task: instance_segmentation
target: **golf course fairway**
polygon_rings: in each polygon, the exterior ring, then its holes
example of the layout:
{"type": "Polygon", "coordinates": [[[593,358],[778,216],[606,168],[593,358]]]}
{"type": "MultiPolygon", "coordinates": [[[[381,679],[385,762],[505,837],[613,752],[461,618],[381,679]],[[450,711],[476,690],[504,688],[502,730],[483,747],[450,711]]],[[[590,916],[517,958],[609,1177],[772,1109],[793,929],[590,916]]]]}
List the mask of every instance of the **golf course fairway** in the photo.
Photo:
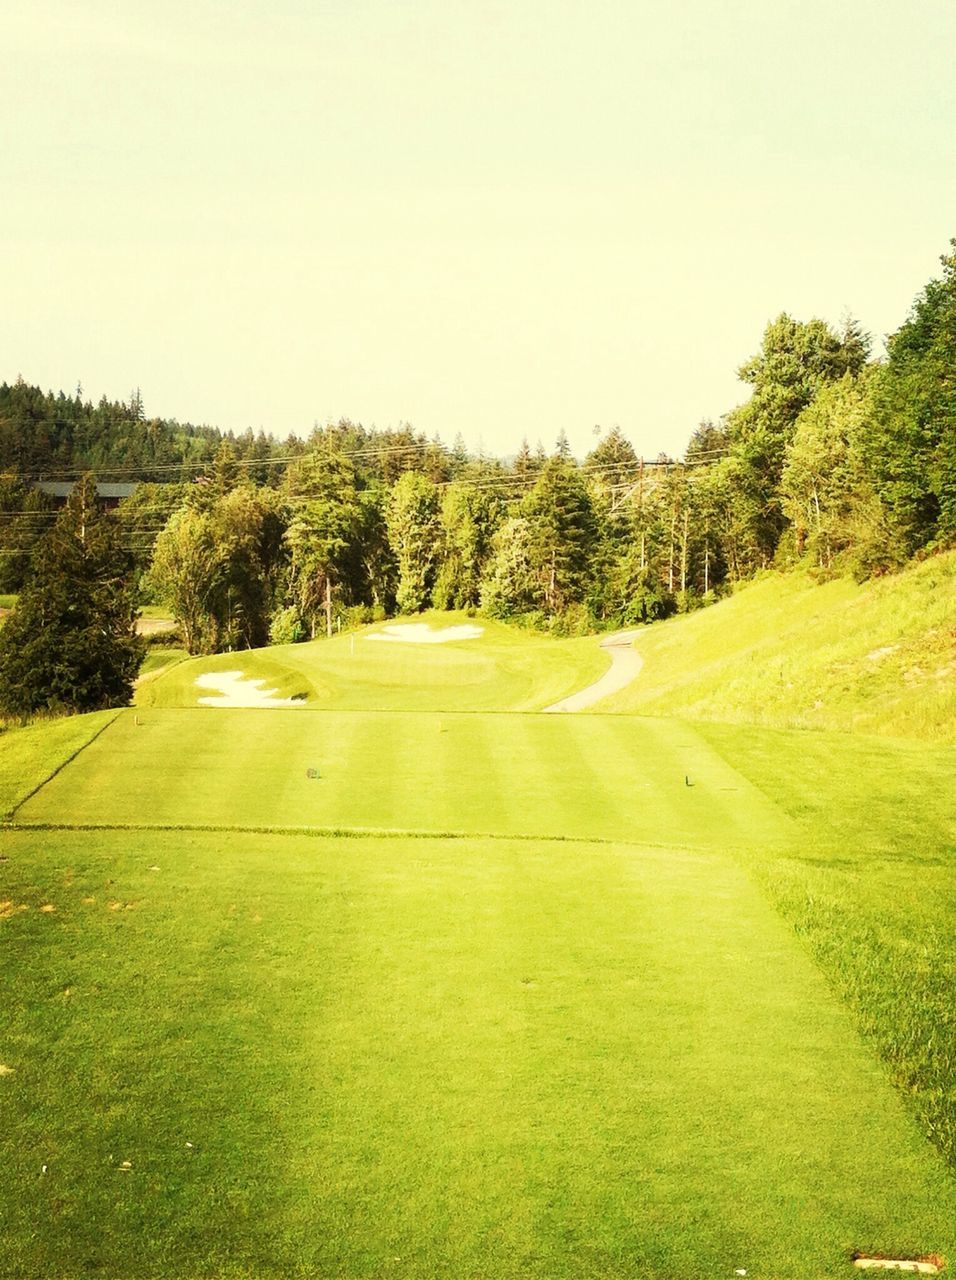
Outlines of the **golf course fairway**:
{"type": "MultiPolygon", "coordinates": [[[[855,1253],[956,1260],[956,1192],[947,1160],[952,1107],[909,1042],[928,1039],[924,1019],[944,1020],[953,923],[951,751],[883,741],[617,715],[539,716],[540,706],[600,675],[602,660],[577,641],[548,652],[503,628],[435,659],[442,672],[484,668],[487,681],[428,693],[423,710],[402,677],[421,663],[383,645],[374,658],[387,710],[375,709],[371,683],[336,688],[321,646],[298,646],[298,677],[326,694],[283,709],[201,709],[185,662],[152,683],[141,706],[62,729],[57,722],[0,735],[0,790],[7,815],[0,866],[0,1275],[18,1280],[268,1280],[337,1277],[486,1277],[813,1280],[852,1275],[855,1253]],[[917,820],[908,801],[929,783],[935,796],[917,820]],[[871,1030],[866,1015],[885,996],[887,1015],[871,1030]],[[802,792],[791,763],[805,754],[808,783],[802,792]],[[913,936],[927,894],[935,917],[913,936]],[[885,1022],[906,1030],[899,1057],[885,1022]]],[[[283,665],[279,649],[252,658],[249,674],[283,665]]]]}

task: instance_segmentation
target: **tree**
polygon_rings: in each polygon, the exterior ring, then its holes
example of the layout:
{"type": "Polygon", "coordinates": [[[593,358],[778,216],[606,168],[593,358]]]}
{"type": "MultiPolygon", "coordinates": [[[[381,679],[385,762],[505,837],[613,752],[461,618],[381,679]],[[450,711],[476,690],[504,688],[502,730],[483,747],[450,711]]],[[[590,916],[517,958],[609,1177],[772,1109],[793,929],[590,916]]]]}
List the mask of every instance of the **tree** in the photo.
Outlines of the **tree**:
{"type": "Polygon", "coordinates": [[[428,603],[438,560],[440,527],[439,520],[438,492],[434,484],[419,472],[405,471],[393,486],[386,509],[388,537],[398,568],[397,604],[402,613],[420,612],[428,603]]]}
{"type": "Polygon", "coordinates": [[[717,424],[708,419],[700,422],[692,435],[685,452],[684,461],[689,464],[709,464],[715,462],[726,453],[729,446],[729,435],[726,423],[717,424]]]}
{"type": "Polygon", "coordinates": [[[223,566],[219,590],[214,597],[218,649],[237,649],[257,647],[268,643],[270,619],[277,602],[280,579],[287,557],[284,540],[285,522],[279,496],[272,489],[258,489],[247,483],[241,483],[218,500],[212,511],[214,535],[223,566]]]}
{"type": "Polygon", "coordinates": [[[284,487],[291,507],[291,519],[284,535],[290,554],[289,583],[290,595],[300,618],[314,638],[318,617],[325,611],[327,628],[331,629],[331,605],[333,587],[343,588],[350,600],[355,597],[349,580],[360,517],[355,468],[348,456],[329,449],[309,455],[293,464],[286,473],[284,487]]]}
{"type": "Polygon", "coordinates": [[[131,551],[139,578],[147,572],[157,537],[175,511],[186,501],[191,488],[183,483],[147,483],[139,483],[133,492],[121,501],[116,513],[122,527],[126,544],[131,551]]]}
{"type": "Polygon", "coordinates": [[[478,487],[474,483],[455,481],[445,489],[440,514],[442,532],[443,556],[433,592],[434,602],[437,608],[465,608],[477,606],[480,598],[480,582],[491,548],[491,540],[502,516],[502,503],[493,489],[478,487]]]}
{"type": "Polygon", "coordinates": [[[943,278],[931,281],[916,300],[908,319],[888,342],[888,358],[875,387],[875,409],[866,435],[865,454],[874,485],[889,514],[901,554],[909,555],[937,539],[952,540],[956,535],[956,240],[952,241],[952,252],[942,258],[943,278]]]}
{"type": "Polygon", "coordinates": [[[740,367],[737,374],[754,388],[750,399],[727,416],[731,450],[737,462],[737,490],[747,525],[739,552],[748,569],[766,566],[772,558],[785,525],[779,489],[787,449],[792,441],[798,417],[825,385],[860,372],[866,361],[870,340],[849,320],[839,335],[819,318],[802,323],[783,313],[766,327],[760,351],[740,367]]]}
{"type": "Polygon", "coordinates": [[[275,606],[281,570],[285,560],[284,527],[278,496],[272,491],[241,484],[206,505],[188,505],[175,513],[157,539],[148,579],[151,590],[172,609],[189,653],[203,653],[268,644],[270,617],[275,606]]]}
{"type": "Polygon", "coordinates": [[[835,556],[848,548],[859,532],[858,508],[872,498],[861,450],[861,432],[871,408],[867,378],[847,377],[823,389],[797,420],[794,438],[789,448],[781,482],[783,508],[793,527],[797,554],[810,553],[821,568],[830,569],[835,556]]]}
{"type": "Polygon", "coordinates": [[[361,584],[361,600],[384,610],[394,600],[396,571],[392,550],[389,540],[386,516],[387,494],[383,485],[377,483],[358,493],[358,507],[356,521],[356,545],[362,575],[361,584]]]}
{"type": "Polygon", "coordinates": [[[187,506],[174,513],[156,540],[149,576],[150,587],[161,601],[170,607],[178,624],[186,651],[192,654],[214,651],[216,640],[213,600],[221,585],[224,567],[216,540],[212,517],[208,512],[187,506]]]}
{"type": "Polygon", "coordinates": [[[81,712],[128,705],[144,650],[142,641],[136,634],[131,558],[122,548],[118,522],[97,508],[95,483],[89,475],[76,484],[66,507],[34,549],[30,576],[24,584],[15,609],[0,632],[0,706],[8,714],[24,717],[40,711],[81,712]]]}
{"type": "Polygon", "coordinates": [[[596,526],[591,500],[579,471],[573,462],[557,455],[548,460],[531,492],[522,503],[521,510],[529,525],[531,558],[538,578],[545,607],[553,614],[562,611],[570,604],[582,601],[589,585],[592,550],[595,542],[596,526]]]}
{"type": "Polygon", "coordinates": [[[481,608],[491,617],[506,618],[540,607],[542,602],[539,582],[532,559],[530,522],[524,517],[516,516],[505,520],[493,537],[493,552],[481,589],[481,608]]]}
{"type": "Polygon", "coordinates": [[[614,425],[607,434],[586,457],[584,467],[591,477],[610,489],[628,487],[636,481],[640,466],[640,461],[632,445],[623,435],[619,426],[614,425]]]}
{"type": "Polygon", "coordinates": [[[534,478],[540,470],[544,459],[532,454],[526,437],[522,439],[521,446],[513,461],[511,469],[513,475],[519,483],[524,483],[534,478]]]}
{"type": "Polygon", "coordinates": [[[13,472],[0,473],[0,592],[17,592],[29,575],[30,559],[35,545],[44,532],[50,528],[55,518],[50,500],[38,490],[26,487],[22,480],[13,472]]]}

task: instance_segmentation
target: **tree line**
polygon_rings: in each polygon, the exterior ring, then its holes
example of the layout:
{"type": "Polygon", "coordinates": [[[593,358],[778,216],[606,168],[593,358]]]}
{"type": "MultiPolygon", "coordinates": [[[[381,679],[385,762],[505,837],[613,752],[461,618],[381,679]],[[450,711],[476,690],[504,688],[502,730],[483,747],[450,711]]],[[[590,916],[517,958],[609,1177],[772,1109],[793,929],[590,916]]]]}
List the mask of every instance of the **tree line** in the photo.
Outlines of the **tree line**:
{"type": "Polygon", "coordinates": [[[18,384],[0,387],[0,589],[11,590],[28,577],[30,551],[54,517],[26,480],[42,466],[135,472],[145,480],[116,516],[142,597],[170,605],[191,653],[311,638],[335,624],[433,607],[478,610],[564,633],[650,621],[706,602],[761,569],[809,563],[818,574],[880,574],[951,543],[956,535],[956,251],[942,257],[942,275],[926,284],[880,361],[872,358],[870,338],[851,320],[836,329],[818,318],[800,322],[783,313],[766,326],[758,351],[738,369],[751,395],[722,419],[698,426],[682,458],[642,459],[617,427],[607,432],[582,462],[574,459],[562,435],[550,452],[523,444],[509,460],[471,456],[458,439],[450,448],[405,426],[384,433],[345,420],[281,442],[249,432],[240,437],[146,418],[137,394],[128,405],[88,404],[18,384]]]}

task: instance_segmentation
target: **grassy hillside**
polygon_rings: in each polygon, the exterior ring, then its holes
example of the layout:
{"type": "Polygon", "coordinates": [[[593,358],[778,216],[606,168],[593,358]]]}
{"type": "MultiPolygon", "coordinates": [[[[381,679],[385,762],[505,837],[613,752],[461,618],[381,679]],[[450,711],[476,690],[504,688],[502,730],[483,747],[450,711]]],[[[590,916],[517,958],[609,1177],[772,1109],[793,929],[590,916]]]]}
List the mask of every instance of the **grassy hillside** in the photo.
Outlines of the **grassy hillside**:
{"type": "Polygon", "coordinates": [[[783,727],[823,728],[956,742],[956,551],[914,566],[902,574],[859,585],[845,578],[817,586],[802,574],[768,575],[711,608],[649,627],[636,643],[646,665],[634,685],[601,703],[600,710],[658,715],[675,714],[692,718],[783,727]]]}
{"type": "Polygon", "coordinates": [[[199,697],[211,691],[195,686],[196,677],[203,673],[240,670],[249,679],[262,679],[282,697],[300,697],[309,708],[430,711],[538,710],[598,678],[609,665],[592,638],[557,640],[512,628],[487,619],[472,619],[463,614],[430,612],[413,621],[437,629],[469,623],[482,627],[483,634],[475,639],[436,644],[385,642],[369,638],[383,632],[382,625],[314,642],[193,659],[155,677],[137,691],[137,705],[157,707],[196,707],[199,697]]]}

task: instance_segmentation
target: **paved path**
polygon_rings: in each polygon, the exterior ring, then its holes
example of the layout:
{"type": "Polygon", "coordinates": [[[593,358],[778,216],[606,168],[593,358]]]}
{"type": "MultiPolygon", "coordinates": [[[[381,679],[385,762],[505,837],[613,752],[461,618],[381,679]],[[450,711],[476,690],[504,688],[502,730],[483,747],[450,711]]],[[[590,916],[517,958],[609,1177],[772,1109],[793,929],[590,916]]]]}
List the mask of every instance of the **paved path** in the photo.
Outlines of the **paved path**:
{"type": "Polygon", "coordinates": [[[635,679],[643,666],[643,659],[632,646],[639,630],[628,630],[610,634],[600,641],[600,647],[608,652],[611,662],[610,668],[599,680],[574,694],[544,709],[544,713],[559,712],[574,712],[583,710],[625,687],[635,679]]]}

